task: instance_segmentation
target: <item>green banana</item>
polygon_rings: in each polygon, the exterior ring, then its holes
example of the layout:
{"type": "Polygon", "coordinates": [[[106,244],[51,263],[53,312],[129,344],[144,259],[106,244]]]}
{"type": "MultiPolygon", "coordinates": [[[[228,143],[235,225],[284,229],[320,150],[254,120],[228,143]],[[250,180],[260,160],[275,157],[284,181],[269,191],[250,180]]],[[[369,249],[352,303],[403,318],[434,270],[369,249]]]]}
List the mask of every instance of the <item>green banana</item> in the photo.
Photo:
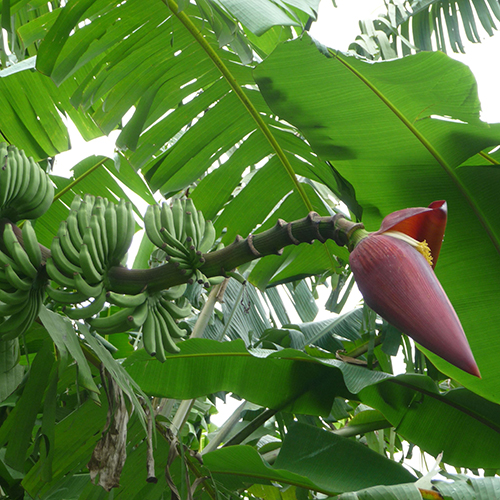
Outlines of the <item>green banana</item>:
{"type": "Polygon", "coordinates": [[[106,232],[107,236],[106,239],[108,246],[108,259],[112,259],[117,245],[118,230],[117,223],[116,207],[114,203],[109,203],[105,210],[106,232]]]}
{"type": "Polygon", "coordinates": [[[186,236],[186,240],[185,241],[189,243],[196,249],[198,241],[197,240],[197,233],[193,213],[186,210],[184,220],[184,228],[186,236]]]}
{"type": "Polygon", "coordinates": [[[94,206],[93,210],[92,215],[97,217],[98,224],[101,232],[101,241],[103,249],[104,255],[104,260],[108,261],[109,252],[107,236],[106,225],[105,212],[107,203],[107,199],[101,197],[97,197],[94,206]]]}
{"type": "Polygon", "coordinates": [[[90,254],[88,246],[84,243],[81,247],[80,252],[80,264],[83,276],[86,282],[90,284],[94,284],[99,283],[102,279],[102,274],[98,270],[94,264],[91,254],[90,254]]]}
{"type": "Polygon", "coordinates": [[[52,239],[51,248],[51,255],[54,263],[60,272],[68,276],[71,276],[75,273],[79,273],[82,271],[81,267],[74,264],[70,261],[64,252],[61,245],[60,238],[57,236],[52,239]]]}
{"type": "Polygon", "coordinates": [[[144,348],[150,356],[155,356],[157,347],[156,344],[156,337],[155,333],[156,327],[154,315],[152,313],[151,309],[142,327],[142,340],[144,348]]]}
{"type": "Polygon", "coordinates": [[[77,212],[77,217],[79,234],[83,237],[85,233],[86,229],[89,224],[89,215],[87,206],[87,202],[85,200],[80,203],[80,206],[77,212]]]}
{"type": "Polygon", "coordinates": [[[23,211],[18,217],[26,219],[35,219],[41,217],[48,209],[52,203],[54,196],[54,187],[47,173],[45,172],[38,166],[40,177],[40,185],[39,192],[35,194],[35,196],[29,205],[33,208],[23,211]]]}
{"type": "Polygon", "coordinates": [[[177,349],[175,352],[179,352],[177,346],[175,346],[175,342],[169,337],[167,327],[162,317],[159,313],[156,306],[151,312],[151,316],[153,316],[155,323],[155,328],[154,335],[155,333],[156,353],[156,359],[163,363],[166,360],[164,343],[164,341],[170,353],[173,349],[177,349]]]}
{"type": "Polygon", "coordinates": [[[8,154],[6,160],[6,167],[10,170],[9,191],[7,195],[7,203],[10,204],[14,199],[15,190],[18,171],[16,162],[12,154],[11,146],[8,146],[8,154]]]}
{"type": "Polygon", "coordinates": [[[121,262],[121,260],[127,251],[129,246],[126,246],[126,240],[129,224],[127,207],[124,199],[121,199],[116,207],[116,211],[117,227],[118,231],[117,236],[117,241],[113,257],[116,262],[121,262]]]}
{"type": "Polygon", "coordinates": [[[75,320],[82,319],[86,319],[91,317],[97,314],[101,311],[105,304],[106,300],[106,291],[103,289],[100,295],[97,296],[89,305],[79,308],[66,308],[62,311],[70,318],[75,320]]]}
{"type": "Polygon", "coordinates": [[[4,317],[18,313],[20,310],[26,307],[26,303],[23,301],[15,305],[8,304],[2,303],[0,303],[0,316],[4,317]]]}
{"type": "Polygon", "coordinates": [[[95,245],[97,250],[99,260],[103,267],[103,271],[106,266],[107,260],[107,256],[102,239],[102,234],[99,219],[97,215],[92,215],[90,219],[90,223],[89,227],[92,232],[93,240],[95,241],[95,245]]]}
{"type": "Polygon", "coordinates": [[[177,335],[177,330],[172,329],[169,323],[172,319],[165,310],[160,307],[156,309],[158,321],[160,326],[159,330],[161,334],[162,345],[165,350],[171,353],[176,353],[180,351],[179,347],[177,345],[172,337],[177,335]],[[172,335],[173,330],[175,335],[172,335]],[[169,320],[166,319],[169,318],[169,320]]]}
{"type": "Polygon", "coordinates": [[[81,294],[86,296],[86,300],[91,297],[96,297],[100,295],[103,289],[102,281],[96,285],[90,285],[83,277],[80,273],[74,273],[74,281],[76,290],[81,294]]]}
{"type": "Polygon", "coordinates": [[[182,258],[189,259],[190,255],[189,251],[173,234],[169,232],[166,228],[162,227],[160,230],[161,237],[167,246],[163,245],[161,248],[169,255],[172,257],[182,258]]]}
{"type": "Polygon", "coordinates": [[[82,249],[84,245],[87,247],[93,265],[98,273],[102,275],[104,271],[104,263],[100,260],[99,256],[99,252],[98,252],[96,243],[94,238],[92,229],[88,226],[83,236],[83,242],[82,249]]]}
{"type": "Polygon", "coordinates": [[[7,144],[3,141],[0,145],[0,160],[1,164],[0,171],[0,207],[4,207],[7,205],[9,189],[10,189],[10,170],[7,165],[7,156],[8,158],[7,144]]]}
{"type": "Polygon", "coordinates": [[[161,248],[164,246],[164,242],[160,234],[160,229],[161,229],[155,207],[160,208],[156,205],[148,205],[144,218],[144,227],[147,235],[151,242],[158,247],[161,248]]]}
{"type": "Polygon", "coordinates": [[[184,208],[183,203],[180,199],[176,199],[172,205],[172,213],[174,224],[175,234],[171,231],[175,238],[181,242],[184,242],[185,237],[184,236],[184,208]]]}
{"type": "Polygon", "coordinates": [[[161,227],[163,227],[171,233],[175,234],[175,227],[171,208],[167,202],[163,202],[161,207],[160,216],[161,227]]]}
{"type": "Polygon", "coordinates": [[[157,309],[165,321],[168,329],[169,336],[174,338],[181,339],[186,337],[186,331],[180,328],[168,311],[163,307],[158,307],[157,309]]]}
{"type": "Polygon", "coordinates": [[[80,196],[79,195],[75,195],[70,205],[70,211],[74,211],[76,212],[79,210],[82,200],[80,196]]]}
{"type": "Polygon", "coordinates": [[[109,303],[116,305],[123,308],[140,306],[142,304],[147,301],[148,295],[145,291],[136,295],[124,295],[116,293],[112,291],[107,291],[107,299],[109,303]]]}
{"type": "Polygon", "coordinates": [[[72,243],[75,249],[79,249],[83,242],[83,241],[78,225],[78,211],[70,211],[66,220],[67,226],[67,230],[72,243]]]}
{"type": "Polygon", "coordinates": [[[177,304],[173,302],[168,301],[160,297],[160,302],[163,307],[168,311],[173,318],[178,319],[182,319],[187,317],[191,314],[192,310],[191,304],[184,296],[183,304],[182,306],[177,304]]]}
{"type": "Polygon", "coordinates": [[[75,284],[73,279],[65,275],[59,270],[54,261],[52,256],[46,262],[46,270],[49,277],[58,284],[65,287],[73,289],[75,288],[75,284]]]}
{"type": "Polygon", "coordinates": [[[0,264],[5,265],[9,265],[13,266],[16,270],[16,271],[21,272],[21,270],[13,259],[2,251],[0,249],[0,264]]]}
{"type": "Polygon", "coordinates": [[[105,334],[120,333],[128,331],[132,326],[133,315],[136,307],[122,309],[109,316],[93,318],[88,321],[91,326],[99,333],[105,334]]]}
{"type": "Polygon", "coordinates": [[[11,224],[4,225],[3,240],[6,247],[12,258],[25,275],[34,278],[37,273],[37,269],[33,265],[24,249],[19,242],[11,224]]]}
{"type": "Polygon", "coordinates": [[[149,303],[145,302],[136,307],[131,317],[131,328],[139,328],[143,325],[146,320],[149,313],[149,303]]]}
{"type": "Polygon", "coordinates": [[[32,279],[21,279],[11,265],[5,265],[4,268],[6,277],[11,286],[18,290],[27,291],[31,289],[32,285],[32,279]]]}
{"type": "Polygon", "coordinates": [[[70,236],[68,229],[68,225],[67,221],[61,221],[57,234],[59,241],[61,247],[64,254],[69,261],[76,266],[79,267],[79,251],[75,247],[70,236]]]}
{"type": "Polygon", "coordinates": [[[178,298],[182,296],[187,288],[187,284],[185,282],[184,284],[178,285],[170,288],[166,290],[162,291],[162,297],[168,300],[173,300],[178,298]]]}
{"type": "MultiPolygon", "coordinates": [[[[29,160],[29,165],[30,177],[28,186],[21,200],[18,200],[25,209],[31,210],[34,207],[30,204],[34,198],[36,194],[40,192],[42,182],[42,178],[46,175],[38,164],[37,165],[31,157],[27,160],[29,160]]],[[[21,212],[18,217],[23,218],[21,212]]]]}
{"type": "Polygon", "coordinates": [[[24,223],[22,230],[22,233],[24,248],[33,266],[37,269],[41,266],[42,260],[42,255],[40,246],[37,239],[36,234],[30,221],[26,220],[24,223]]]}
{"type": "Polygon", "coordinates": [[[88,300],[89,296],[78,291],[76,292],[65,290],[58,289],[48,286],[46,289],[47,295],[55,302],[66,305],[75,304],[88,300]]]}
{"type": "Polygon", "coordinates": [[[211,249],[215,242],[216,237],[216,233],[215,228],[211,220],[205,221],[204,233],[199,245],[198,248],[202,253],[207,253],[211,249]]]}
{"type": "Polygon", "coordinates": [[[136,231],[136,227],[133,209],[133,206],[131,202],[126,203],[128,222],[126,236],[124,244],[124,248],[123,255],[120,259],[121,261],[128,251],[131,245],[136,231]]]}
{"type": "Polygon", "coordinates": [[[29,291],[21,290],[17,290],[14,292],[8,292],[0,288],[0,301],[4,303],[12,305],[16,305],[22,303],[26,304],[29,297],[29,291]]]}
{"type": "Polygon", "coordinates": [[[16,200],[18,198],[20,190],[24,180],[25,174],[23,166],[21,157],[16,147],[10,146],[9,151],[9,157],[12,167],[16,172],[16,178],[14,184],[13,182],[12,197],[11,195],[12,200],[16,200]]]}

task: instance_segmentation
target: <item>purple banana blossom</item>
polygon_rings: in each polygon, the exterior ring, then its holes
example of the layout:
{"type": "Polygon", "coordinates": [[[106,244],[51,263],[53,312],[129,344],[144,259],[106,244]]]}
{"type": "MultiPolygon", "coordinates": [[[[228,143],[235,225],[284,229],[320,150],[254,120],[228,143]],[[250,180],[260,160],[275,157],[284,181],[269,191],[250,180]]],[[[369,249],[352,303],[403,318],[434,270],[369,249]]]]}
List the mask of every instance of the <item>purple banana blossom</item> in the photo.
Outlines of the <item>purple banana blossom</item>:
{"type": "Polygon", "coordinates": [[[447,216],[447,206],[445,201],[435,201],[427,208],[411,208],[395,212],[387,216],[383,221],[379,231],[372,233],[358,231],[353,235],[357,242],[350,256],[350,265],[359,288],[367,305],[390,323],[408,335],[418,343],[457,367],[480,378],[480,373],[458,317],[436,276],[433,269],[436,264],[444,234],[447,216]]]}

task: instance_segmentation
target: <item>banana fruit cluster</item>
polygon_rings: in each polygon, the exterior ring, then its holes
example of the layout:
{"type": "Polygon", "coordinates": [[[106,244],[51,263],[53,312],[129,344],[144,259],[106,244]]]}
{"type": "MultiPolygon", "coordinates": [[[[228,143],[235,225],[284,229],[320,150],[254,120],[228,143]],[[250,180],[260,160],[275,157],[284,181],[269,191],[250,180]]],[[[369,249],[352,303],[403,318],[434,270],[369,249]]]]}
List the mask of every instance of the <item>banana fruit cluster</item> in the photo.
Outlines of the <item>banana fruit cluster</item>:
{"type": "Polygon", "coordinates": [[[29,220],[26,220],[22,229],[23,247],[20,243],[10,222],[5,224],[3,234],[3,247],[5,251],[0,250],[0,340],[10,340],[19,336],[26,332],[38,316],[45,295],[46,279],[41,276],[39,272],[42,262],[42,256],[35,232],[29,220]]]}
{"type": "Polygon", "coordinates": [[[53,201],[54,193],[54,187],[48,175],[31,157],[27,158],[24,152],[2,141],[0,145],[0,217],[4,217],[14,222],[23,219],[35,219],[41,217],[48,209],[53,201]]]}
{"type": "Polygon", "coordinates": [[[190,302],[182,295],[186,288],[186,284],[168,289],[165,291],[153,294],[148,299],[148,315],[142,327],[142,339],[144,348],[148,354],[155,357],[161,362],[165,361],[165,351],[172,353],[179,352],[179,348],[175,342],[176,339],[186,338],[187,332],[179,327],[176,320],[185,318],[190,315],[192,310],[190,302]]]}
{"type": "Polygon", "coordinates": [[[109,267],[117,265],[122,261],[128,250],[135,232],[135,223],[131,203],[120,200],[118,204],[110,203],[107,199],[85,195],[83,199],[76,195],[70,207],[70,212],[66,220],[61,222],[58,231],[51,244],[51,255],[46,264],[47,273],[53,282],[58,284],[59,288],[49,287],[47,292],[53,300],[62,304],[76,304],[94,299],[86,307],[65,308],[66,315],[73,319],[82,319],[95,315],[104,307],[106,300],[106,290],[103,283],[104,276],[109,267]]]}
{"type": "Polygon", "coordinates": [[[121,308],[118,312],[107,316],[101,316],[87,320],[92,328],[100,334],[104,335],[142,329],[142,340],[147,353],[161,361],[165,361],[165,351],[175,353],[179,351],[174,339],[180,339],[186,337],[186,332],[177,325],[176,319],[186,318],[191,312],[191,305],[187,299],[182,296],[186,288],[186,283],[161,292],[150,293],[146,291],[135,295],[123,295],[108,291],[106,295],[106,301],[121,308]],[[178,298],[178,303],[173,301],[178,298]]]}
{"type": "Polygon", "coordinates": [[[196,281],[206,287],[210,286],[210,281],[199,269],[205,261],[203,255],[211,250],[216,240],[216,232],[212,222],[205,219],[201,211],[197,211],[192,199],[176,199],[171,206],[165,202],[161,205],[152,205],[148,206],[144,219],[146,233],[151,242],[166,253],[166,259],[170,264],[186,271],[187,276],[191,282],[196,281]]]}

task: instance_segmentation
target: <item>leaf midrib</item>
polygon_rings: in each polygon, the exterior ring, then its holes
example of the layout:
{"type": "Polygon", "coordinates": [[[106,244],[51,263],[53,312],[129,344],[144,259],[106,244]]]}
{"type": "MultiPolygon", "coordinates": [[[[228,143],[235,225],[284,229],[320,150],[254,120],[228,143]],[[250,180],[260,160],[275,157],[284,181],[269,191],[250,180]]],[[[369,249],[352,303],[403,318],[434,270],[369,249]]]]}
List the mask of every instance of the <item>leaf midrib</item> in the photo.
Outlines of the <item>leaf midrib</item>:
{"type": "Polygon", "coordinates": [[[348,62],[345,58],[340,57],[340,54],[336,51],[329,49],[330,53],[349,71],[365,85],[367,86],[370,91],[382,101],[385,106],[389,109],[426,149],[441,167],[455,185],[466,201],[483,227],[498,253],[500,254],[500,240],[487,218],[482,209],[475,203],[474,198],[467,186],[462,182],[454,170],[428,140],[398,108],[392,101],[363,75],[352,66],[348,62]]]}

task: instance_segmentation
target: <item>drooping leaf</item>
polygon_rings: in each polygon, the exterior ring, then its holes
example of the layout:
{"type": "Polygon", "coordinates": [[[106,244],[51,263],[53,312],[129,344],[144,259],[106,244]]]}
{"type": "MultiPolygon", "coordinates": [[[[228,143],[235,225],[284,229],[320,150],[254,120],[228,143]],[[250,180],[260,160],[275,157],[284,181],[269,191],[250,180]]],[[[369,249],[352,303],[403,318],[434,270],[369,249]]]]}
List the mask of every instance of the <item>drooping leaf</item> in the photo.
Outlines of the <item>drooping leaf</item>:
{"type": "MultiPolygon", "coordinates": [[[[272,351],[260,349],[247,351],[242,340],[221,343],[206,339],[191,339],[179,344],[180,354],[166,356],[168,361],[162,364],[152,359],[142,350],[131,355],[124,363],[128,372],[147,394],[178,399],[191,399],[223,390],[233,392],[244,399],[269,408],[283,408],[287,411],[317,415],[329,415],[335,396],[360,390],[368,384],[372,384],[384,379],[390,375],[346,364],[326,356],[316,358],[302,352],[291,349],[272,351]],[[268,391],[271,384],[274,391],[268,391]]],[[[322,353],[314,351],[315,356],[322,353]]]]}

